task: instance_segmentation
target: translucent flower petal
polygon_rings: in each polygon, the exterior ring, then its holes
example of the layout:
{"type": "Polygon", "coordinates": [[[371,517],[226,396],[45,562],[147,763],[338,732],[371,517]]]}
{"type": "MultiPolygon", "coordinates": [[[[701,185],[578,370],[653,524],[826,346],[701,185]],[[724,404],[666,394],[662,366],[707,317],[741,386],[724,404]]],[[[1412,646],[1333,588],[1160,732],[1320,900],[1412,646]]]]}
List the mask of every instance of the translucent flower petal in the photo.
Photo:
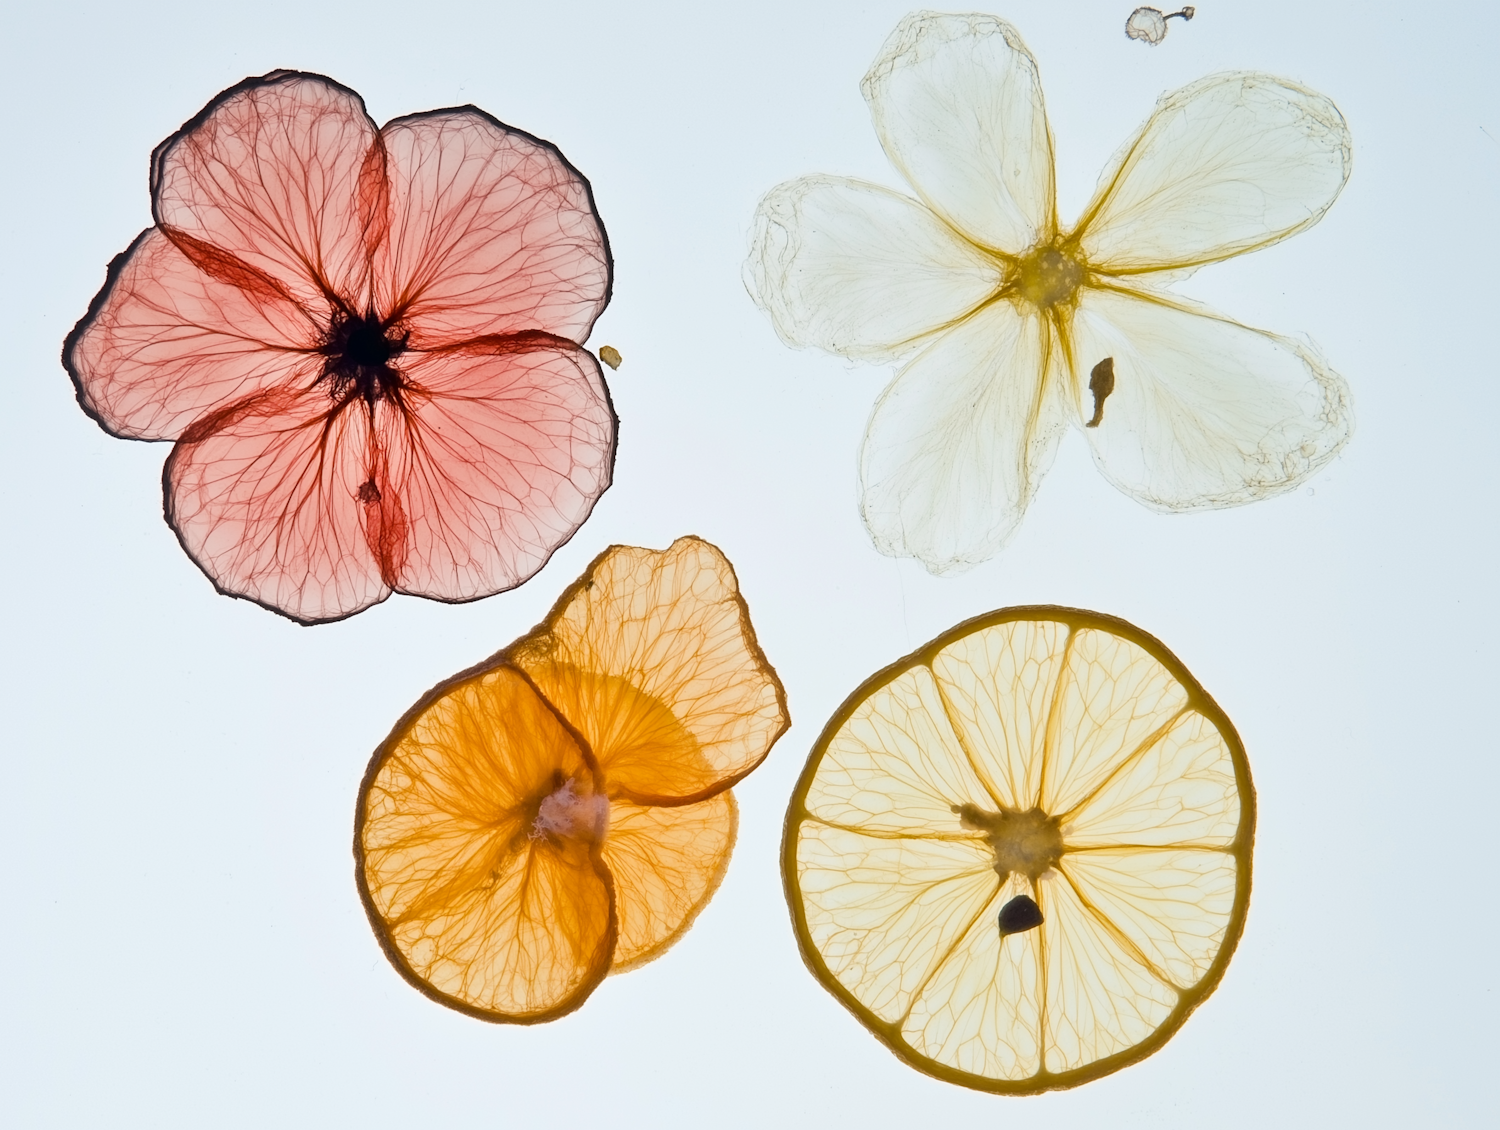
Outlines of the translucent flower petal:
{"type": "Polygon", "coordinates": [[[370,248],[385,212],[385,175],[375,127],[357,94],[323,77],[292,72],[275,72],[263,78],[249,79],[225,92],[157,149],[153,159],[152,192],[155,219],[186,249],[208,260],[223,252],[279,285],[310,310],[325,310],[333,294],[361,304],[367,287],[370,248]]]}
{"type": "Polygon", "coordinates": [[[551,144],[504,125],[475,108],[411,115],[390,122],[381,130],[389,163],[391,226],[374,259],[375,305],[410,330],[413,348],[432,348],[486,335],[538,329],[582,342],[609,299],[611,272],[610,255],[587,180],[551,144]]]}
{"type": "Polygon", "coordinates": [[[1044,322],[1007,302],[996,302],[942,336],[902,370],[876,403],[861,451],[862,514],[878,549],[891,556],[915,556],[934,574],[959,572],[994,555],[1013,532],[1052,458],[1071,409],[1043,377],[1051,361],[1051,334],[1044,322]]]}
{"type": "Polygon", "coordinates": [[[199,268],[157,228],[146,231],[111,267],[105,286],[64,347],[64,358],[85,409],[113,435],[137,439],[174,439],[194,421],[233,402],[295,378],[311,367],[305,351],[317,345],[321,330],[297,303],[271,292],[245,289],[215,278],[199,268]]]}
{"type": "Polygon", "coordinates": [[[1205,264],[1272,244],[1316,223],[1336,199],[1350,173],[1352,145],[1346,123],[1332,100],[1290,82],[1264,74],[1235,73],[1210,76],[1162,98],[1150,120],[1106,168],[1094,201],[1079,224],[1084,255],[1097,270],[1124,273],[1175,269],[1205,264]]]}
{"type": "Polygon", "coordinates": [[[613,477],[616,423],[599,366],[587,351],[534,334],[476,342],[463,349],[419,356],[403,369],[413,387],[403,395],[404,412],[380,412],[380,446],[390,460],[385,473],[399,505],[405,528],[405,549],[392,585],[403,593],[451,601],[471,600],[515,587],[533,575],[585,520],[613,477]]]}
{"type": "MultiPolygon", "coordinates": [[[[337,410],[321,387],[309,389],[274,389],[241,402],[192,426],[177,444],[164,469],[166,515],[185,550],[223,593],[247,598],[304,623],[342,619],[389,596],[404,546],[394,492],[384,488],[383,462],[362,402],[337,410]],[[360,500],[372,480],[377,483],[372,513],[360,500]],[[386,550],[384,568],[371,546],[386,550]]],[[[379,401],[375,413],[392,412],[390,401],[379,401]]]]}
{"type": "Polygon", "coordinates": [[[1101,424],[1086,431],[1097,465],[1115,486],[1156,510],[1175,511],[1233,506],[1289,490],[1325,465],[1349,438],[1353,425],[1347,385],[1308,345],[1251,328],[1159,295],[1086,287],[1074,320],[1075,387],[1085,389],[1089,368],[1107,356],[1114,358],[1115,385],[1105,402],[1101,424]]]}
{"type": "Polygon", "coordinates": [[[785,342],[795,347],[813,346],[863,361],[887,361],[913,348],[922,336],[956,321],[997,290],[1003,281],[1002,264],[972,246],[922,204],[884,188],[852,179],[816,176],[786,182],[765,195],[757,208],[751,249],[745,272],[747,288],[785,342]]]}
{"type": "Polygon", "coordinates": [[[885,153],[919,194],[942,217],[974,241],[995,250],[1019,255],[1055,227],[1052,146],[1036,64],[1014,27],[992,16],[917,12],[902,19],[861,83],[885,153]]]}

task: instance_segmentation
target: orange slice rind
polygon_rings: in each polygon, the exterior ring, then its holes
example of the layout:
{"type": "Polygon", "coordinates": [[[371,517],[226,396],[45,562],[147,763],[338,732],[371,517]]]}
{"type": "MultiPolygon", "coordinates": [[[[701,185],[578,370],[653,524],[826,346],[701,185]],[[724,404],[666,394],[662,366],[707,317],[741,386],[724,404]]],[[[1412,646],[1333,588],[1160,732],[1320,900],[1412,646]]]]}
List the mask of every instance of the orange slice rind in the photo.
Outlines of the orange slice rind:
{"type": "Polygon", "coordinates": [[[864,682],[830,720],[812,751],[787,811],[782,874],[803,959],[818,980],[903,1061],[937,1078],[987,1092],[1025,1094],[1077,1086],[1144,1058],[1160,1047],[1217,985],[1241,934],[1249,897],[1255,802],[1244,749],[1228,718],[1161,642],[1115,617],[1058,607],[1009,608],[967,621],[864,682]]]}
{"type": "Polygon", "coordinates": [[[606,974],[635,967],[657,957],[681,937],[718,887],[728,864],[738,822],[731,786],[760,763],[788,724],[783,689],[758,645],[731,566],[715,547],[690,536],[659,552],[616,545],[599,556],[531,633],[483,663],[434,687],[401,719],[371,760],[358,797],[355,834],[356,879],[370,922],[390,961],[407,980],[436,1001],[489,1021],[535,1024],[579,1007],[606,974]]]}

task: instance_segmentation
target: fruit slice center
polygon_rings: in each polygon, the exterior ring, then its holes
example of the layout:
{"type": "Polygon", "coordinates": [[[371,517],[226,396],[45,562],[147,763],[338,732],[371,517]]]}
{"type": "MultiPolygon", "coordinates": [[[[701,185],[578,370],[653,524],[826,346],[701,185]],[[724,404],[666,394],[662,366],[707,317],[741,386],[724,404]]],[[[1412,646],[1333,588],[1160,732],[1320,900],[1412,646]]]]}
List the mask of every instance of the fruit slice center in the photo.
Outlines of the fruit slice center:
{"type": "Polygon", "coordinates": [[[995,858],[994,868],[1003,880],[1015,873],[1033,882],[1056,865],[1063,852],[1059,818],[1049,816],[1036,806],[1023,812],[1002,807],[998,812],[985,811],[972,803],[952,807],[964,828],[983,832],[995,858]]]}
{"type": "Polygon", "coordinates": [[[605,796],[589,792],[586,787],[582,792],[576,778],[570,777],[563,779],[559,771],[555,789],[541,800],[530,833],[530,839],[548,838],[554,840],[573,838],[596,842],[603,841],[608,826],[609,802],[605,796]]]}

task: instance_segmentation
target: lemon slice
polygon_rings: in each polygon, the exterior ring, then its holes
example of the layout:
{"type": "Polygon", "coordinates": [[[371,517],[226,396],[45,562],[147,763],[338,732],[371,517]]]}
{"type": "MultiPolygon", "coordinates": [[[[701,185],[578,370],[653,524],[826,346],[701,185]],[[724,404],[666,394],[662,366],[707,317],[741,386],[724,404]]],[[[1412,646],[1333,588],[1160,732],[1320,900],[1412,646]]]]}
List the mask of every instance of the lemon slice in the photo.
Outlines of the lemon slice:
{"type": "Polygon", "coordinates": [[[1080,1085],[1139,1060],[1159,1048],[1218,984],[1242,930],[1250,889],[1255,797],[1243,748],[1228,718],[1162,643],[1113,616],[1056,607],[1021,607],[969,620],[865,681],[823,729],[792,797],[783,840],[783,874],[799,946],[812,973],[903,1061],[940,1079],[985,1091],[1025,1094],[1080,1085]]]}

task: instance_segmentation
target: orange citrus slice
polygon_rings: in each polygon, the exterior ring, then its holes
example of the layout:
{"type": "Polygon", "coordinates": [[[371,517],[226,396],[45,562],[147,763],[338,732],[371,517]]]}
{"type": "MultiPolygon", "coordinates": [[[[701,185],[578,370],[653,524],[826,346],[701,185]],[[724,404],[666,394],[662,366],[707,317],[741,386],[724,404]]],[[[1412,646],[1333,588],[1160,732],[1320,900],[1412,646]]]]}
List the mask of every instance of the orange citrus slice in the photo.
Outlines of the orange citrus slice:
{"type": "Polygon", "coordinates": [[[1009,608],[967,621],[866,681],[840,708],[820,735],[790,803],[783,844],[783,874],[799,946],[812,973],[903,1061],[940,1079],[981,1090],[1020,1094],[1072,1087],[1118,1070],[1158,1049],[1218,984],[1242,930],[1250,889],[1255,797],[1243,748],[1228,718],[1162,643],[1113,616],[1056,607],[1009,608]]]}
{"type": "Polygon", "coordinates": [[[372,759],[359,793],[355,835],[356,877],[370,922],[395,968],[426,995],[471,1015],[497,1022],[536,1023],[576,1009],[606,975],[653,960],[684,933],[723,878],[735,837],[737,812],[730,787],[759,764],[789,723],[782,686],[758,645],[731,565],[713,545],[688,536],[661,552],[616,545],[599,556],[533,631],[492,658],[434,687],[403,717],[372,759]]]}

